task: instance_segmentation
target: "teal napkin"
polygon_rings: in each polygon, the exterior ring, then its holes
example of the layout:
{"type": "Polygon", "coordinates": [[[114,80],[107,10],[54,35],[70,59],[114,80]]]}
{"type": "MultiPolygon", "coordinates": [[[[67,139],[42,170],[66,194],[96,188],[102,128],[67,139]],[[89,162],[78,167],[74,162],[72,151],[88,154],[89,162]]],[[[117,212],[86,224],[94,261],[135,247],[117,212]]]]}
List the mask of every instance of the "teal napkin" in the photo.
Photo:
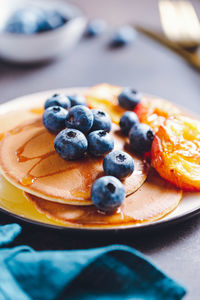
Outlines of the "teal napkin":
{"type": "Polygon", "coordinates": [[[0,300],[69,300],[121,300],[142,299],[177,300],[182,299],[186,292],[183,287],[171,279],[151,263],[139,252],[129,247],[121,245],[112,245],[107,247],[84,250],[56,251],[35,251],[31,248],[27,246],[23,246],[12,248],[5,248],[6,243],[11,242],[20,233],[21,229],[19,225],[14,224],[4,226],[0,226],[0,246],[4,246],[0,250],[0,300]]]}

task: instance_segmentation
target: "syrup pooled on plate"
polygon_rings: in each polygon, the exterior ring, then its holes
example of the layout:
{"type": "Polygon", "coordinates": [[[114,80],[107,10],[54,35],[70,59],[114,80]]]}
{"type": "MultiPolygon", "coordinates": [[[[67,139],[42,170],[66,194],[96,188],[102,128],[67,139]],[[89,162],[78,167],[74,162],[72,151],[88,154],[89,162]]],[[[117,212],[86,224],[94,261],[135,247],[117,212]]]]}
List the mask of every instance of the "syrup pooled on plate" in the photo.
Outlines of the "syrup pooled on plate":
{"type": "Polygon", "coordinates": [[[134,193],[126,198],[121,207],[114,213],[105,213],[98,211],[96,207],[92,206],[78,206],[62,204],[48,201],[27,193],[24,195],[32,202],[33,202],[38,211],[50,218],[51,220],[63,222],[66,226],[73,227],[98,228],[113,228],[126,227],[147,222],[158,220],[172,211],[178,206],[182,197],[182,192],[161,178],[155,171],[151,171],[146,182],[134,193]]]}
{"type": "Polygon", "coordinates": [[[36,209],[32,203],[25,198],[23,191],[17,188],[8,182],[4,177],[0,175],[0,207],[7,211],[12,213],[16,215],[17,216],[23,217],[27,219],[33,220],[44,223],[48,224],[57,225],[63,225],[63,223],[55,220],[50,220],[46,215],[41,213],[36,209]]]}

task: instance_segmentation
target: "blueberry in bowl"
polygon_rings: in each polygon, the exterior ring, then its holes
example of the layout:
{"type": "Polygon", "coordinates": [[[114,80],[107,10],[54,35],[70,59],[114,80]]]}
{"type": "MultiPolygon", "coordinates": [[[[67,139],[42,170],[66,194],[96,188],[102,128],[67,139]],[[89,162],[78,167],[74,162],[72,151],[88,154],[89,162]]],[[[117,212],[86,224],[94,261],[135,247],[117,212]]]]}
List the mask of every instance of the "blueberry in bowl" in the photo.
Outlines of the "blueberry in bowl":
{"type": "Polygon", "coordinates": [[[65,16],[58,11],[54,10],[44,10],[43,15],[44,13],[44,15],[43,19],[38,22],[37,31],[39,33],[46,32],[44,31],[54,30],[62,26],[67,23],[70,19],[68,16],[65,16]]]}
{"type": "Polygon", "coordinates": [[[85,29],[87,21],[81,11],[75,6],[56,0],[44,0],[46,1],[34,0],[27,1],[21,0],[9,0],[8,2],[0,1],[0,54],[3,59],[18,63],[36,63],[48,61],[63,54],[68,53],[76,44],[81,37],[85,29]]]}
{"type": "Polygon", "coordinates": [[[4,29],[7,32],[15,34],[34,34],[43,32],[56,29],[57,28],[61,26],[62,26],[69,21],[68,17],[61,14],[60,12],[53,9],[48,9],[40,8],[32,6],[25,6],[27,7],[17,9],[8,19],[4,29]]]}

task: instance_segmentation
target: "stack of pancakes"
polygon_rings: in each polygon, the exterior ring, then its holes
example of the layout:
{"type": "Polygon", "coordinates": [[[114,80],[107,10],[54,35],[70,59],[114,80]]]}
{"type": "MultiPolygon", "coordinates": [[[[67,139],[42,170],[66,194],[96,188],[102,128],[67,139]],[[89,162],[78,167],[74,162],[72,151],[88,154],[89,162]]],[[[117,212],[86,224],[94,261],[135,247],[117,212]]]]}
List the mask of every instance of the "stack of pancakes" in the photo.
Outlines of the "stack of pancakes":
{"type": "MultiPolygon", "coordinates": [[[[176,208],[180,201],[182,196],[181,191],[171,185],[159,177],[155,171],[151,170],[147,162],[132,153],[125,137],[121,135],[119,127],[113,123],[112,133],[115,143],[115,150],[122,150],[129,153],[133,157],[135,164],[135,169],[132,175],[123,181],[126,192],[126,198],[122,206],[114,213],[110,214],[106,214],[99,211],[92,205],[90,193],[92,185],[96,179],[104,175],[102,163],[104,157],[96,158],[88,154],[83,159],[74,161],[65,161],[57,154],[54,148],[54,142],[55,136],[47,131],[43,125],[42,120],[42,109],[31,109],[33,103],[29,99],[30,108],[21,109],[3,114],[0,118],[1,137],[0,148],[0,168],[3,178],[1,179],[0,198],[3,198],[2,193],[2,186],[12,190],[16,205],[12,205],[12,212],[37,221],[69,227],[90,228],[110,228],[129,227],[139,223],[156,220],[164,216],[176,208]]],[[[42,107],[45,100],[43,96],[41,98],[40,107],[42,107]]],[[[6,199],[7,202],[12,201],[12,199],[6,199]]]]}

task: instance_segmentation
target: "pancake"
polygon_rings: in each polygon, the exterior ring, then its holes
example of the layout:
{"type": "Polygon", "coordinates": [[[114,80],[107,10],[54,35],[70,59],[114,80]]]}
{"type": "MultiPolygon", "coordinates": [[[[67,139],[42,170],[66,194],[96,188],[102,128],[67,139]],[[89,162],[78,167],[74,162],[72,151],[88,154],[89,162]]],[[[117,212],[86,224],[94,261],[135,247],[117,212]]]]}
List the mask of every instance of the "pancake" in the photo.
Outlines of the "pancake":
{"type": "MultiPolygon", "coordinates": [[[[81,205],[91,205],[90,194],[91,186],[95,180],[103,175],[102,157],[96,158],[88,155],[83,159],[75,161],[65,161],[54,151],[54,142],[55,136],[47,131],[44,127],[40,116],[19,125],[6,133],[0,144],[0,169],[5,178],[14,185],[23,190],[44,199],[68,204],[81,205]]],[[[127,195],[131,194],[139,188],[146,179],[149,167],[146,162],[132,154],[128,149],[125,138],[120,135],[118,126],[114,124],[112,133],[115,141],[115,149],[123,149],[131,154],[135,162],[135,169],[132,175],[123,181],[127,195]]]]}
{"type": "Polygon", "coordinates": [[[0,140],[4,137],[5,133],[15,127],[22,123],[22,122],[34,119],[38,115],[42,115],[43,111],[43,109],[41,108],[36,108],[38,109],[23,110],[19,110],[11,111],[7,113],[0,116],[0,140]]]}
{"type": "Polygon", "coordinates": [[[127,197],[126,198],[122,206],[114,214],[105,214],[100,212],[93,206],[78,206],[68,205],[47,201],[25,192],[25,197],[33,203],[38,211],[42,213],[47,217],[54,221],[63,222],[64,225],[69,227],[90,228],[112,228],[127,227],[138,224],[155,221],[163,217],[174,210],[180,202],[182,197],[182,192],[169,183],[164,180],[153,170],[148,177],[147,181],[133,194],[127,197]]]}

